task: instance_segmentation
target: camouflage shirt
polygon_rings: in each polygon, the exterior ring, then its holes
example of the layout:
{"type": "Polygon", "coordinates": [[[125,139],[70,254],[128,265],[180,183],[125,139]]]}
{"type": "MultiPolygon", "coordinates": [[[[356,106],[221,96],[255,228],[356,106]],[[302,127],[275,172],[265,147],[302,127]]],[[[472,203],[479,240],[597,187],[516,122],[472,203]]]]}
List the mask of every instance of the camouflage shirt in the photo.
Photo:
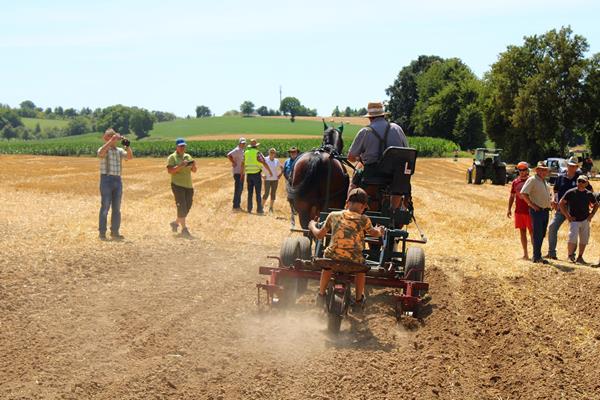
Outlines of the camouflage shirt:
{"type": "Polygon", "coordinates": [[[338,260],[347,260],[359,263],[364,263],[364,258],[362,253],[364,246],[364,241],[366,233],[372,228],[371,220],[365,215],[360,214],[347,210],[331,212],[328,216],[325,222],[325,226],[328,232],[331,232],[331,240],[329,245],[324,252],[325,257],[338,260]]]}

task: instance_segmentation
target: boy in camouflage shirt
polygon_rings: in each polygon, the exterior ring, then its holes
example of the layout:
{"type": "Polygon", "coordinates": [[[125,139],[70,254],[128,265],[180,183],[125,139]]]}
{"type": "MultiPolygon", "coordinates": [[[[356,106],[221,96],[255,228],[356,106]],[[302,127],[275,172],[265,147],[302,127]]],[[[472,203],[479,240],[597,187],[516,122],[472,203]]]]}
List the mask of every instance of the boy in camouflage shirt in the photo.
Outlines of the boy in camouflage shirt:
{"type": "MultiPolygon", "coordinates": [[[[329,245],[324,252],[325,257],[340,261],[348,261],[361,264],[365,262],[363,254],[365,236],[381,237],[385,231],[383,227],[373,227],[370,218],[362,213],[367,209],[368,195],[363,189],[357,188],[350,191],[346,204],[345,210],[330,213],[322,227],[318,228],[315,221],[309,221],[309,228],[316,239],[323,239],[330,230],[331,240],[329,245]]],[[[366,277],[366,273],[355,273],[356,303],[363,303],[366,277]]],[[[323,269],[321,274],[319,295],[321,301],[325,295],[325,291],[333,271],[329,269],[323,269]]]]}

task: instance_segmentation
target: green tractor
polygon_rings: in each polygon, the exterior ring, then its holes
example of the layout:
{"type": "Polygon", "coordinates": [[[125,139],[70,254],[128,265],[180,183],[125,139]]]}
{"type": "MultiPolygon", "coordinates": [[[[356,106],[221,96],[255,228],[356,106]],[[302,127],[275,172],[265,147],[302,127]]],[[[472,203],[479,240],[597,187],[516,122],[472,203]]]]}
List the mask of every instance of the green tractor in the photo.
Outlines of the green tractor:
{"type": "Polygon", "coordinates": [[[506,164],[501,161],[500,155],[501,149],[495,149],[479,148],[475,150],[475,157],[472,165],[467,172],[467,184],[482,184],[484,181],[489,179],[494,185],[505,185],[507,181],[507,171],[506,164]]]}

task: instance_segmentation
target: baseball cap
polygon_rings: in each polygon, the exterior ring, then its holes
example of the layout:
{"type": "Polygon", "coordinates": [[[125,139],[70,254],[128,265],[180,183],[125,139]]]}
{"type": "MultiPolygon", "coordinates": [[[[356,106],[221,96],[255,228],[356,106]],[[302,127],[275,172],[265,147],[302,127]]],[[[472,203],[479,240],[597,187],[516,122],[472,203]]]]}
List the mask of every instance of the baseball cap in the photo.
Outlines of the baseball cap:
{"type": "Polygon", "coordinates": [[[585,175],[579,175],[577,179],[578,183],[579,181],[588,182],[588,177],[585,175]]]}
{"type": "Polygon", "coordinates": [[[522,161],[517,164],[517,169],[522,170],[528,169],[529,167],[528,163],[524,161],[522,161]]]}
{"type": "Polygon", "coordinates": [[[184,139],[182,138],[177,138],[176,141],[176,145],[179,146],[185,146],[187,145],[184,139]]]}
{"type": "Polygon", "coordinates": [[[239,142],[239,144],[244,144],[246,143],[246,139],[244,137],[240,137],[239,142]]]}
{"type": "Polygon", "coordinates": [[[289,148],[288,152],[296,152],[298,151],[297,147],[293,146],[289,148]]]}

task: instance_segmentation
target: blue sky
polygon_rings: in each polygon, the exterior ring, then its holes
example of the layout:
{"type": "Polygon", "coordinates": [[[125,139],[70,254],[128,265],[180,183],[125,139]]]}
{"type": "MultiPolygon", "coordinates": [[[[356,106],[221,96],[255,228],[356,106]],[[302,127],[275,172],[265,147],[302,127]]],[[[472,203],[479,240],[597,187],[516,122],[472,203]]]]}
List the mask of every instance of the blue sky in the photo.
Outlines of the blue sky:
{"type": "Polygon", "coordinates": [[[317,109],[320,115],[329,115],[335,106],[363,107],[370,100],[386,100],[385,89],[392,84],[400,69],[421,54],[433,54],[445,57],[459,57],[480,77],[509,45],[522,43],[523,36],[543,33],[570,24],[574,32],[588,38],[591,53],[600,52],[600,2],[578,0],[564,1],[547,0],[468,1],[319,1],[307,0],[300,2],[262,1],[108,1],[93,3],[74,1],[0,1],[0,102],[15,106],[27,98],[42,107],[103,107],[117,103],[173,112],[181,116],[194,115],[196,105],[207,105],[217,116],[249,99],[257,106],[278,107],[280,84],[285,96],[296,96],[306,106],[317,109]]]}

